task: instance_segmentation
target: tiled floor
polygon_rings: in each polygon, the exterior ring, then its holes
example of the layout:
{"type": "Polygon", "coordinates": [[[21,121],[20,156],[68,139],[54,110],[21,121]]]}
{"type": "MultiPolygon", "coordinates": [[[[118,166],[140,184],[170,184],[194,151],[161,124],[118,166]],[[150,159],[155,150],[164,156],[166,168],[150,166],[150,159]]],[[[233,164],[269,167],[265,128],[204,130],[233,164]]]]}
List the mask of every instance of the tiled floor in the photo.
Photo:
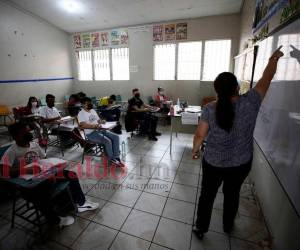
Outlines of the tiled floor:
{"type": "MultiPolygon", "coordinates": [[[[136,137],[132,139],[124,131],[121,138],[126,144],[126,152],[123,152],[123,159],[127,167],[125,173],[119,169],[113,170],[104,177],[104,170],[100,171],[100,176],[91,175],[86,177],[86,163],[82,167],[82,175],[80,181],[87,198],[100,203],[100,207],[97,211],[78,214],[74,225],[61,229],[53,229],[47,233],[47,241],[40,242],[32,231],[21,226],[22,222],[18,221],[16,229],[10,229],[10,202],[0,203],[0,249],[120,249],[124,250],[147,249],[155,250],[172,249],[177,249],[181,250],[190,249],[224,250],[229,249],[235,250],[268,249],[269,235],[251,186],[248,179],[244,185],[241,192],[240,207],[233,233],[229,236],[222,232],[222,201],[223,197],[221,189],[217,195],[211,221],[210,230],[201,241],[192,234],[192,225],[195,220],[195,212],[201,181],[200,160],[191,160],[192,135],[186,134],[179,134],[174,140],[172,155],[169,154],[169,127],[162,127],[163,133],[158,142],[151,142],[144,138],[136,137]]],[[[81,159],[82,149],[74,148],[65,153],[64,158],[72,163],[70,168],[79,173],[78,164],[81,159]]],[[[61,157],[60,153],[55,149],[49,149],[48,156],[61,157]]],[[[92,164],[99,163],[100,159],[94,158],[92,164]]]]}

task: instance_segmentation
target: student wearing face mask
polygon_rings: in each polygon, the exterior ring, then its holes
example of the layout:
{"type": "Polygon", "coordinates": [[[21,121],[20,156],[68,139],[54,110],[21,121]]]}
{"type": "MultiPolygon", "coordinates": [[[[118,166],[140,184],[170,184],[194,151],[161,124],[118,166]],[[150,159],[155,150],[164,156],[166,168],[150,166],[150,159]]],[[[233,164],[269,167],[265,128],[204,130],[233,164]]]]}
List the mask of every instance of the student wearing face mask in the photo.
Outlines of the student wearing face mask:
{"type": "Polygon", "coordinates": [[[136,88],[132,90],[133,96],[132,98],[128,100],[128,115],[130,118],[132,123],[134,123],[135,118],[136,119],[141,121],[141,133],[147,134],[149,139],[150,140],[155,141],[159,140],[155,137],[162,135],[156,131],[157,125],[157,117],[153,116],[151,113],[152,106],[146,104],[141,100],[140,95],[139,89],[136,88]]]}
{"type": "Polygon", "coordinates": [[[120,159],[119,139],[118,135],[112,132],[104,130],[101,130],[101,124],[102,122],[97,113],[93,108],[93,105],[91,99],[87,97],[82,99],[82,105],[83,109],[79,112],[78,117],[78,121],[81,128],[83,128],[86,136],[89,140],[98,144],[104,144],[105,149],[107,156],[109,160],[112,164],[120,167],[124,166],[120,159]]]}
{"type": "Polygon", "coordinates": [[[155,102],[158,107],[162,109],[160,110],[165,113],[168,113],[169,111],[169,107],[167,103],[168,100],[169,102],[169,98],[165,95],[165,92],[163,88],[162,87],[158,87],[158,90],[156,95],[155,96],[155,102]]]}
{"type": "Polygon", "coordinates": [[[55,104],[55,96],[51,95],[52,94],[47,94],[46,97],[46,101],[47,105],[41,108],[40,112],[41,118],[42,116],[42,121],[45,127],[44,132],[46,138],[47,134],[47,130],[51,128],[52,134],[58,134],[58,130],[63,139],[68,140],[71,138],[75,141],[79,143],[83,148],[85,144],[85,142],[80,133],[78,129],[71,126],[67,126],[65,125],[61,122],[61,118],[62,118],[58,110],[56,109],[55,104]],[[62,128],[64,129],[59,129],[62,128]]]}
{"type": "MultiPolygon", "coordinates": [[[[0,164],[1,168],[8,169],[9,177],[18,177],[20,173],[20,167],[26,165],[30,164],[46,157],[44,150],[42,150],[36,142],[32,141],[33,137],[28,126],[23,123],[16,123],[9,126],[9,131],[15,142],[8,148],[1,159],[0,164]]],[[[44,181],[36,187],[24,190],[20,188],[21,193],[39,209],[51,224],[57,224],[61,226],[67,226],[74,223],[74,218],[70,216],[63,217],[58,215],[54,210],[50,200],[51,195],[50,191],[55,184],[50,179],[44,181]]],[[[77,212],[79,213],[90,210],[94,210],[98,208],[99,204],[88,201],[83,193],[76,173],[67,170],[63,170],[63,177],[56,178],[56,183],[66,180],[69,182],[69,187],[72,198],[77,207],[77,212]]],[[[26,167],[26,174],[37,174],[42,170],[37,166],[33,167],[26,167]]]]}

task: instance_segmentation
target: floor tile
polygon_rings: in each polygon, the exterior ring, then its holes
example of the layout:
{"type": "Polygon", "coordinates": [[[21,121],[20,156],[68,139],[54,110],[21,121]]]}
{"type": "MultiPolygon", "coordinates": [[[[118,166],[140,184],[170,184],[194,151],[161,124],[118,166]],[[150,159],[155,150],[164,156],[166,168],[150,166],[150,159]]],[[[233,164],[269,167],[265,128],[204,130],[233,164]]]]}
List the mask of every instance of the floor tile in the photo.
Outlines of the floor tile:
{"type": "Polygon", "coordinates": [[[200,163],[199,165],[195,164],[191,164],[183,162],[181,162],[179,166],[178,171],[180,171],[184,172],[198,175],[200,172],[200,168],[201,170],[200,163]]]}
{"type": "Polygon", "coordinates": [[[231,250],[261,250],[266,249],[261,246],[249,242],[234,238],[231,237],[230,240],[231,246],[231,250]]]}
{"type": "Polygon", "coordinates": [[[133,174],[134,174],[146,177],[151,177],[156,169],[157,167],[156,165],[144,163],[140,163],[139,165],[134,168],[131,172],[133,174]]]}
{"type": "Polygon", "coordinates": [[[147,151],[145,155],[147,157],[155,157],[162,158],[164,155],[166,151],[167,150],[159,150],[154,147],[153,149],[147,151]]]}
{"type": "Polygon", "coordinates": [[[254,199],[250,198],[246,198],[242,197],[240,199],[239,210],[239,214],[242,215],[258,219],[262,219],[262,214],[259,207],[257,203],[254,199]]]}
{"type": "Polygon", "coordinates": [[[150,180],[146,187],[144,191],[147,192],[155,194],[160,195],[167,197],[169,195],[172,184],[172,183],[156,179],[150,179],[150,180]]]}
{"type": "Polygon", "coordinates": [[[127,234],[120,232],[115,240],[112,245],[110,249],[111,250],[148,250],[150,245],[150,242],[143,240],[127,234]]]}
{"type": "Polygon", "coordinates": [[[156,216],[151,214],[136,210],[132,210],[132,211],[121,229],[122,232],[128,233],[135,236],[151,241],[153,237],[159,221],[159,216],[156,216]]]}
{"type": "Polygon", "coordinates": [[[144,192],[143,192],[135,206],[135,209],[141,210],[147,212],[158,215],[161,215],[164,207],[165,201],[166,203],[166,198],[161,196],[144,192]]]}
{"type": "Polygon", "coordinates": [[[142,162],[149,164],[155,165],[159,164],[160,160],[161,162],[162,156],[157,157],[149,156],[148,157],[147,155],[143,157],[142,162]]]}
{"type": "Polygon", "coordinates": [[[166,168],[157,168],[154,172],[152,178],[158,179],[166,181],[173,182],[174,179],[176,175],[176,171],[166,168]]]}
{"type": "Polygon", "coordinates": [[[157,231],[156,230],[155,236],[153,242],[163,246],[178,250],[189,249],[190,245],[191,233],[192,227],[189,225],[171,220],[163,218],[161,218],[157,231]]]}
{"type": "MultiPolygon", "coordinates": [[[[197,187],[198,185],[199,175],[187,173],[179,171],[178,171],[174,180],[175,183],[182,184],[186,185],[193,186],[197,187]]],[[[200,181],[199,182],[200,184],[200,181]]]]}
{"type": "Polygon", "coordinates": [[[161,162],[160,162],[158,167],[161,168],[166,168],[176,171],[178,169],[180,162],[181,161],[177,161],[168,159],[162,159],[161,162]]]}
{"type": "Polygon", "coordinates": [[[98,181],[93,179],[79,179],[79,180],[82,190],[85,194],[92,189],[92,187],[98,183],[98,181]]]}
{"type": "Polygon", "coordinates": [[[172,198],[184,201],[191,202],[195,203],[197,191],[197,188],[174,183],[170,192],[170,198],[172,198]]]}
{"type": "Polygon", "coordinates": [[[123,224],[129,214],[131,210],[130,208],[120,205],[108,202],[105,205],[94,218],[93,221],[112,228],[119,230],[123,224]]]}
{"type": "Polygon", "coordinates": [[[167,250],[170,248],[166,248],[153,243],[152,242],[150,249],[148,250],[167,250]]]}
{"type": "Polygon", "coordinates": [[[74,224],[70,225],[72,226],[65,227],[62,229],[61,230],[56,227],[50,232],[49,233],[50,238],[62,244],[67,246],[71,246],[72,244],[78,237],[87,227],[89,225],[90,221],[84,219],[79,217],[78,216],[75,220],[74,224]]]}
{"type": "Polygon", "coordinates": [[[145,187],[147,184],[149,180],[150,179],[146,177],[133,174],[129,174],[123,183],[123,186],[127,187],[125,188],[130,188],[140,190],[142,191],[145,187]]]}
{"type": "Polygon", "coordinates": [[[87,193],[90,197],[91,196],[99,198],[106,200],[109,200],[119,187],[119,185],[108,183],[103,182],[99,182],[87,193]]]}
{"type": "Polygon", "coordinates": [[[79,250],[97,249],[98,250],[107,250],[111,244],[115,237],[117,233],[117,231],[101,225],[92,222],[83,233],[74,243],[72,246],[72,249],[79,250]]]}
{"type": "Polygon", "coordinates": [[[169,198],[164,209],[163,214],[162,216],[167,218],[177,220],[185,223],[192,224],[193,224],[193,220],[195,207],[195,204],[185,202],[172,199],[169,198]]]}
{"type": "Polygon", "coordinates": [[[5,238],[1,239],[0,244],[0,249],[6,250],[15,249],[31,249],[31,246],[34,244],[35,240],[31,234],[29,234],[26,232],[17,228],[16,228],[10,232],[5,238]]]}
{"type": "Polygon", "coordinates": [[[112,202],[113,202],[130,207],[133,207],[135,203],[139,197],[141,193],[142,192],[137,190],[121,187],[120,187],[118,191],[115,192],[115,193],[110,200],[112,202]]]}
{"type": "MultiPolygon", "coordinates": [[[[209,232],[205,234],[204,238],[201,240],[200,241],[194,233],[192,233],[192,237],[191,250],[230,250],[230,248],[229,237],[223,234],[213,232],[209,231],[209,232]]],[[[245,250],[242,248],[238,250],[245,250]]]]}

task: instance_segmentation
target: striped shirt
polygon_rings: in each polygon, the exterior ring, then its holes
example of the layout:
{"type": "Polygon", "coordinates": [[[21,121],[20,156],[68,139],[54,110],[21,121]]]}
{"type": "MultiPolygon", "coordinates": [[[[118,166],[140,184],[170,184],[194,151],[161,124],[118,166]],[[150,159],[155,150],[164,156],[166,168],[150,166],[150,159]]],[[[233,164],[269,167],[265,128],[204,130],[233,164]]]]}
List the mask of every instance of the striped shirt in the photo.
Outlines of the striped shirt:
{"type": "Polygon", "coordinates": [[[238,166],[247,162],[252,158],[253,152],[253,134],[259,109],[262,101],[261,97],[255,89],[252,89],[244,95],[239,96],[237,100],[234,102],[235,116],[233,126],[229,133],[224,130],[217,125],[215,116],[216,102],[211,102],[204,107],[201,116],[201,121],[207,122],[209,125],[209,130],[207,138],[207,143],[204,154],[205,160],[210,164],[217,167],[233,167],[238,166]]]}

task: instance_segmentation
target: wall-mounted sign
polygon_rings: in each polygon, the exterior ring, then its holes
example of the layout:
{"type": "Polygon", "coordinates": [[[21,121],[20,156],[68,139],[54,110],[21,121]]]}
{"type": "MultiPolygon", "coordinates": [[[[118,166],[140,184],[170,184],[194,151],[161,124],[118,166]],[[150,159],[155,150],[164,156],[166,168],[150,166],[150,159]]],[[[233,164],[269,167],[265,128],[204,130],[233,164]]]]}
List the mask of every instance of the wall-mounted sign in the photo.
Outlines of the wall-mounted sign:
{"type": "Polygon", "coordinates": [[[73,37],[73,44],[75,49],[79,49],[82,48],[81,35],[79,34],[75,34],[73,37]]]}
{"type": "Polygon", "coordinates": [[[154,42],[158,42],[163,41],[163,32],[164,26],[162,25],[154,25],[153,28],[153,40],[154,42]]]}
{"type": "Polygon", "coordinates": [[[174,24],[169,24],[165,25],[165,40],[168,41],[175,40],[176,36],[176,31],[175,29],[176,25],[174,24]]]}
{"type": "Polygon", "coordinates": [[[100,47],[100,35],[97,31],[97,33],[92,33],[91,36],[91,43],[93,48],[97,48],[100,47]]]}
{"type": "Polygon", "coordinates": [[[83,48],[90,48],[91,46],[91,38],[90,33],[84,33],[86,34],[82,34],[82,38],[83,48]]]}
{"type": "Polygon", "coordinates": [[[176,40],[183,40],[187,39],[187,23],[177,23],[176,26],[176,40]]]}

